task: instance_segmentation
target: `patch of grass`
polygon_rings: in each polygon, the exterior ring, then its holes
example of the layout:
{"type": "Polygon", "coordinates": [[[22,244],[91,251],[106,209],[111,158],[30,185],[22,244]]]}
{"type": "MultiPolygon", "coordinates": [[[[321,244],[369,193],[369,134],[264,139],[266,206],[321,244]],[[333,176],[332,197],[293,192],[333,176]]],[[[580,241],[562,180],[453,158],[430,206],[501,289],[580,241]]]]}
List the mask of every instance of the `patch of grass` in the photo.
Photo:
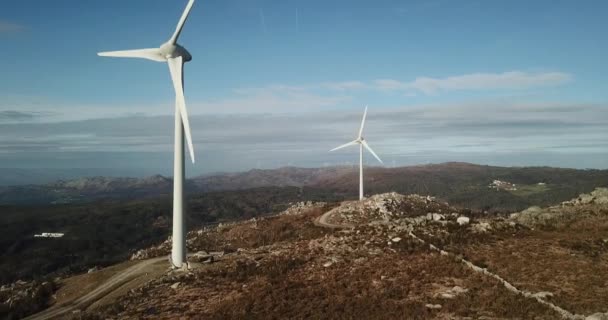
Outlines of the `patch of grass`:
{"type": "Polygon", "coordinates": [[[516,188],[518,190],[510,190],[509,192],[514,195],[518,196],[525,197],[550,191],[550,187],[549,186],[545,184],[541,185],[537,184],[532,184],[530,185],[517,185],[516,188]]]}

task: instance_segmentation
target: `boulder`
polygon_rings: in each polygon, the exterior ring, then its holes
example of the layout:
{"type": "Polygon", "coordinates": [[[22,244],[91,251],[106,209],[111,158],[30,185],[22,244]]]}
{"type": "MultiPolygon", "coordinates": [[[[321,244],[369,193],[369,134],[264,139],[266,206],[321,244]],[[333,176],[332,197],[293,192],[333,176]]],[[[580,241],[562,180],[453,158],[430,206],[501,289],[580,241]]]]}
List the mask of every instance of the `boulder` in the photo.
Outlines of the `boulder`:
{"type": "Polygon", "coordinates": [[[460,225],[465,225],[469,224],[470,220],[470,218],[465,216],[461,216],[457,218],[457,223],[460,225]]]}
{"type": "Polygon", "coordinates": [[[445,218],[445,216],[441,214],[436,213],[432,213],[432,219],[433,221],[437,221],[444,220],[445,218]]]}

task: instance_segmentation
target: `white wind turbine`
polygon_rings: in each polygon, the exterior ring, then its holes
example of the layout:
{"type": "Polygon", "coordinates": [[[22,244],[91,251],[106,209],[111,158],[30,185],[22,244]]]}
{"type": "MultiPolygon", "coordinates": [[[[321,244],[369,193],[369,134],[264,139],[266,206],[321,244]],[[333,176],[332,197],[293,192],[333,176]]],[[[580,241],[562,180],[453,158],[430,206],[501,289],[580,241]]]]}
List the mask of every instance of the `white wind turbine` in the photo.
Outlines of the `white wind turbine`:
{"type": "Polygon", "coordinates": [[[359,144],[360,153],[359,162],[360,167],[359,178],[360,185],[359,192],[359,199],[362,200],[364,196],[363,187],[363,146],[381,163],[383,163],[381,159],[378,156],[371,148],[363,137],[362,134],[365,122],[367,111],[367,105],[365,109],[360,128],[358,135],[356,139],[350,142],[330,150],[330,152],[349,146],[359,144]]]}
{"type": "Polygon", "coordinates": [[[195,0],[189,0],[187,5],[178,23],[175,31],[170,39],[158,48],[103,52],[98,53],[99,56],[134,58],[139,58],[168,63],[169,69],[176,95],[174,150],[174,179],[173,202],[173,228],[171,262],[174,267],[181,268],[186,262],[186,246],[184,212],[184,196],[183,191],[185,175],[184,162],[184,133],[186,138],[191,161],[195,162],[192,139],[184,97],[183,68],[184,63],[190,61],[192,57],[188,50],[176,43],[195,0]]]}

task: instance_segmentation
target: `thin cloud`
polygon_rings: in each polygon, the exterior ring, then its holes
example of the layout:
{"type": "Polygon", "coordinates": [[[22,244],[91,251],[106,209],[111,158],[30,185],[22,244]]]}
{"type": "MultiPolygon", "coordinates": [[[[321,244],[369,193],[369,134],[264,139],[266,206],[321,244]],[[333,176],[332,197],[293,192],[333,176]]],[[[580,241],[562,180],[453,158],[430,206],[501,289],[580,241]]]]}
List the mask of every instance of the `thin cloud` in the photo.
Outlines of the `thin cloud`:
{"type": "Polygon", "coordinates": [[[534,87],[551,86],[561,85],[573,79],[569,74],[558,72],[538,73],[534,74],[518,71],[511,71],[502,73],[478,73],[442,78],[437,78],[423,77],[417,78],[412,82],[404,84],[406,88],[416,89],[426,94],[433,94],[440,91],[463,90],[480,90],[503,89],[522,89],[534,87]]]}
{"type": "Polygon", "coordinates": [[[346,81],[342,82],[333,82],[321,83],[320,87],[331,90],[339,91],[364,89],[368,88],[368,85],[360,81],[346,81]]]}
{"type": "Polygon", "coordinates": [[[22,31],[26,28],[25,27],[19,24],[14,23],[0,20],[0,34],[5,33],[13,33],[22,31]]]}
{"type": "Polygon", "coordinates": [[[510,71],[501,73],[476,73],[445,77],[446,78],[418,77],[414,80],[409,82],[392,79],[377,79],[367,83],[356,81],[349,81],[329,83],[323,83],[324,88],[336,90],[358,90],[363,89],[387,92],[401,91],[408,95],[413,95],[417,92],[428,95],[451,91],[497,90],[518,89],[525,89],[537,87],[558,86],[566,83],[574,79],[569,73],[558,72],[531,73],[519,71],[510,71]]]}
{"type": "Polygon", "coordinates": [[[267,29],[265,21],[265,17],[263,9],[260,9],[259,12],[260,17],[260,21],[262,28],[262,29],[265,35],[267,33],[267,29]]]}
{"type": "Polygon", "coordinates": [[[0,122],[16,122],[31,121],[56,115],[56,113],[48,112],[37,112],[23,111],[9,110],[0,111],[0,122]]]}

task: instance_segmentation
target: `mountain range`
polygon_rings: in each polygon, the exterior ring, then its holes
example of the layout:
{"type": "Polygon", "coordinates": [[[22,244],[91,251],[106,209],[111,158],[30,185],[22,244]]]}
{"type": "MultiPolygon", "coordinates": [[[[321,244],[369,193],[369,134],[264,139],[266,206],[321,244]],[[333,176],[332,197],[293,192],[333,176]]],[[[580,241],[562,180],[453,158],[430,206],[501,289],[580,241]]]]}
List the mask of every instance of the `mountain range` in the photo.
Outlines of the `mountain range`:
{"type": "MultiPolygon", "coordinates": [[[[391,168],[371,167],[365,168],[365,192],[371,194],[389,192],[428,194],[444,198],[454,204],[480,209],[497,210],[520,210],[530,205],[548,205],[569,199],[581,193],[589,192],[595,188],[608,185],[608,170],[555,168],[549,167],[501,167],[454,162],[447,163],[391,168]],[[515,190],[497,190],[487,187],[495,180],[505,181],[520,187],[515,190]]],[[[39,205],[77,203],[84,203],[106,199],[117,199],[130,200],[169,195],[172,191],[172,178],[157,175],[141,178],[109,177],[90,177],[59,181],[38,185],[0,186],[0,205],[39,205]]],[[[356,195],[358,184],[357,167],[337,167],[311,168],[286,167],[266,170],[257,169],[236,173],[227,173],[199,176],[187,180],[186,187],[190,195],[215,191],[239,190],[263,187],[304,187],[330,191],[348,198],[356,195]]]]}

